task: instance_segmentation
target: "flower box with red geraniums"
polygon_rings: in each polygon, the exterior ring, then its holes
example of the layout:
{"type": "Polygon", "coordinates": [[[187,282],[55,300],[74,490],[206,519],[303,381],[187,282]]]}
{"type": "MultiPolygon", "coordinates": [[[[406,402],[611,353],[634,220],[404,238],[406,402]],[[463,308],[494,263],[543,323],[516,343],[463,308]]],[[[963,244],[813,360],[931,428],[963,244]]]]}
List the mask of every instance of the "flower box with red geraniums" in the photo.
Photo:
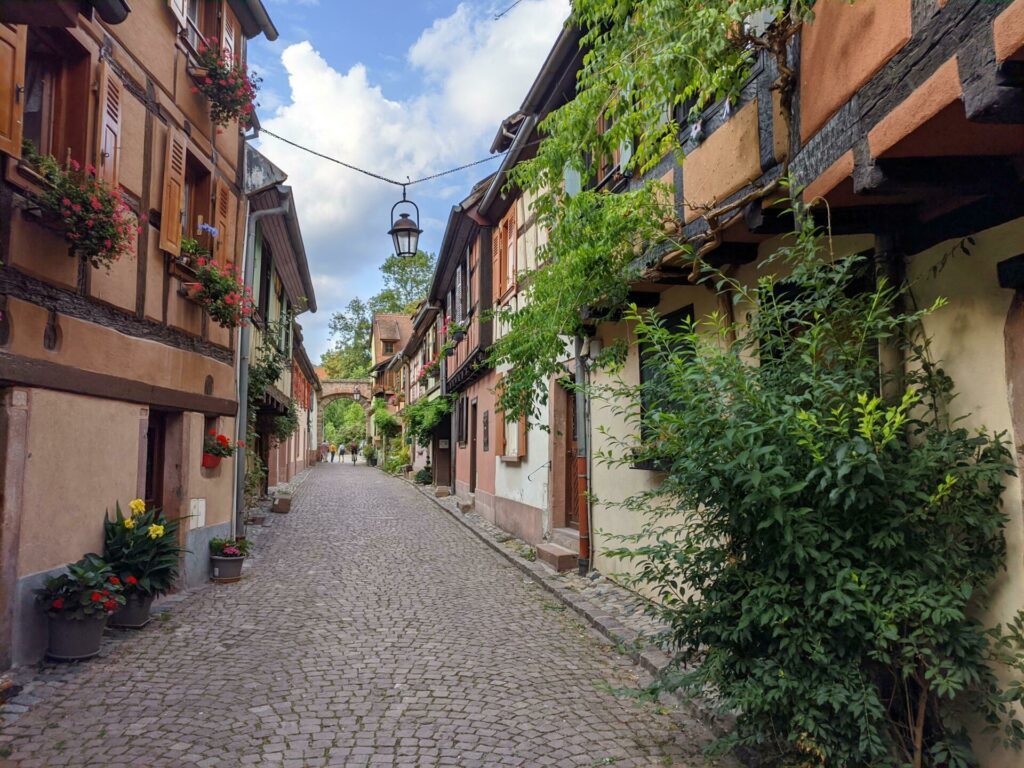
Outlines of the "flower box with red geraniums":
{"type": "Polygon", "coordinates": [[[98,653],[107,617],[125,604],[122,581],[102,558],[91,552],[77,562],[68,565],[66,572],[47,580],[44,587],[36,590],[36,597],[49,619],[49,642],[47,654],[52,658],[60,660],[75,660],[88,658],[98,653]]]}
{"type": "Polygon", "coordinates": [[[24,160],[45,180],[45,188],[37,198],[41,209],[46,213],[51,227],[61,232],[70,246],[70,254],[78,257],[95,268],[104,267],[109,269],[112,263],[134,252],[141,228],[135,215],[125,202],[118,188],[112,189],[96,177],[97,170],[89,164],[83,168],[73,159],[64,167],[52,156],[39,155],[29,142],[23,149],[24,160]]]}
{"type": "Polygon", "coordinates": [[[211,318],[224,328],[232,328],[246,324],[252,313],[254,305],[250,288],[244,288],[231,267],[220,264],[215,260],[200,256],[196,259],[194,269],[198,283],[188,283],[188,297],[204,308],[211,318]]]}
{"type": "Polygon", "coordinates": [[[238,120],[243,128],[250,128],[256,106],[255,99],[261,79],[248,72],[244,64],[237,60],[228,58],[215,37],[206,42],[200,41],[197,48],[196,66],[189,71],[196,84],[192,89],[194,93],[202,93],[209,100],[212,121],[219,126],[226,126],[233,120],[238,120]]]}
{"type": "Polygon", "coordinates": [[[232,456],[238,446],[245,447],[244,441],[239,441],[234,444],[228,436],[219,433],[214,429],[210,429],[204,441],[202,464],[204,468],[212,469],[218,466],[222,458],[232,456]]]}

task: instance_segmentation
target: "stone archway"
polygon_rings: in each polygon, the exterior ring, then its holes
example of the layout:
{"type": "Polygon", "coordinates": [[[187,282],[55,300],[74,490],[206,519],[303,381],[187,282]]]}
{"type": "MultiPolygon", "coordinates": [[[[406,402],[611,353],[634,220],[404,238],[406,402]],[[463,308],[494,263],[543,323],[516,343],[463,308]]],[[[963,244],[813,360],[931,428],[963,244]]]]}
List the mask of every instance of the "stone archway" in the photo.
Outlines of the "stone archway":
{"type": "Polygon", "coordinates": [[[373,402],[372,397],[372,379],[321,379],[322,391],[317,402],[317,434],[322,442],[324,434],[324,417],[327,406],[334,401],[341,399],[347,399],[357,403],[363,408],[367,421],[367,431],[369,431],[369,421],[373,402]]]}

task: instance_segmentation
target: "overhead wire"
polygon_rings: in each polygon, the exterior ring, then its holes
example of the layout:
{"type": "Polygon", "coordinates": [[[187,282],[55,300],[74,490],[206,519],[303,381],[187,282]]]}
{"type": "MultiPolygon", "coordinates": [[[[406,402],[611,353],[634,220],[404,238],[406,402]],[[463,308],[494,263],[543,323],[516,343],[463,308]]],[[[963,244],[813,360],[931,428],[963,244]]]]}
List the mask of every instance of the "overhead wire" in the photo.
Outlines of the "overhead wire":
{"type": "Polygon", "coordinates": [[[386,183],[405,188],[420,183],[426,182],[504,157],[507,152],[493,154],[487,157],[412,180],[407,177],[405,183],[330,156],[286,138],[264,128],[260,128],[260,133],[270,136],[298,149],[351,170],[386,183]]]}

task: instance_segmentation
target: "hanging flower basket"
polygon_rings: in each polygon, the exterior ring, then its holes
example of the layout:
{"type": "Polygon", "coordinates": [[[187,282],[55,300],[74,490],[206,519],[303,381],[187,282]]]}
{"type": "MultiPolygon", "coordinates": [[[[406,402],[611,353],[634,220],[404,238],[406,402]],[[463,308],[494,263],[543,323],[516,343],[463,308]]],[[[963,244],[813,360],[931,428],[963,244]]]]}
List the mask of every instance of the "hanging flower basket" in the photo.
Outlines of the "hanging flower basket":
{"type": "Polygon", "coordinates": [[[220,464],[223,457],[204,452],[202,456],[202,467],[208,469],[216,469],[220,464]]]}
{"type": "Polygon", "coordinates": [[[256,106],[255,99],[261,79],[250,73],[240,61],[227,58],[216,37],[206,42],[199,41],[196,65],[187,70],[195,83],[193,92],[203,94],[209,100],[212,121],[219,126],[225,126],[237,119],[244,128],[250,128],[256,106]]]}
{"type": "Polygon", "coordinates": [[[232,328],[245,324],[253,311],[253,302],[250,289],[244,288],[233,270],[225,265],[221,265],[215,260],[201,256],[196,258],[194,267],[199,288],[194,291],[190,287],[188,297],[204,308],[213,320],[223,327],[232,328]]]}

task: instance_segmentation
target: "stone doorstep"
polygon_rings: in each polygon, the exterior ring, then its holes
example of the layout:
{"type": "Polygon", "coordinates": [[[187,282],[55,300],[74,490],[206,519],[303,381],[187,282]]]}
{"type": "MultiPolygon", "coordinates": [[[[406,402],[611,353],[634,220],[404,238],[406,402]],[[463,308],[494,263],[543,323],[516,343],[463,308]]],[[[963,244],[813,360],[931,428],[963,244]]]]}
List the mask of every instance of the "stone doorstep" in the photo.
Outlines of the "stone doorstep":
{"type": "Polygon", "coordinates": [[[550,533],[549,538],[552,543],[576,553],[579,553],[579,541],[580,537],[578,529],[568,528],[553,528],[550,533]]]}
{"type": "Polygon", "coordinates": [[[569,571],[577,568],[578,564],[577,552],[547,540],[536,547],[537,558],[557,572],[569,571]]]}

